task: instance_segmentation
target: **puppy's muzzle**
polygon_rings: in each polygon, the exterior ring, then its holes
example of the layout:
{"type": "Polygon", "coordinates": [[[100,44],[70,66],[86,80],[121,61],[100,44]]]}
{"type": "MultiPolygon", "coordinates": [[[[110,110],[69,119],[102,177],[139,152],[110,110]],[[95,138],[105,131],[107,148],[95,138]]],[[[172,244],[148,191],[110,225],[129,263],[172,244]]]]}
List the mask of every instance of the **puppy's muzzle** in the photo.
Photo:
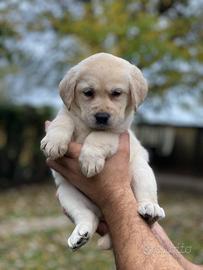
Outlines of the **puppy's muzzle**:
{"type": "Polygon", "coordinates": [[[95,114],[96,124],[101,125],[107,125],[110,117],[110,114],[105,112],[99,112],[95,114]]]}

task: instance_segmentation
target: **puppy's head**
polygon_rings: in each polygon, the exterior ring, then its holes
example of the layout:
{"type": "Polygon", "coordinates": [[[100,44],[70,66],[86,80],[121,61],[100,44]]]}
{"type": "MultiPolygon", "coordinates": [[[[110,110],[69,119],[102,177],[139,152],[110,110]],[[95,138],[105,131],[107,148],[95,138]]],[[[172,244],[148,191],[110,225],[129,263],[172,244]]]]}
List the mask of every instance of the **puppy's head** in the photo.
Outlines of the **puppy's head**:
{"type": "Polygon", "coordinates": [[[125,60],[106,53],[100,53],[87,58],[71,69],[68,72],[60,83],[59,88],[61,97],[67,108],[76,111],[81,119],[91,128],[96,129],[112,129],[117,127],[125,122],[130,113],[139,106],[144,99],[147,93],[147,83],[139,69],[125,60]]]}

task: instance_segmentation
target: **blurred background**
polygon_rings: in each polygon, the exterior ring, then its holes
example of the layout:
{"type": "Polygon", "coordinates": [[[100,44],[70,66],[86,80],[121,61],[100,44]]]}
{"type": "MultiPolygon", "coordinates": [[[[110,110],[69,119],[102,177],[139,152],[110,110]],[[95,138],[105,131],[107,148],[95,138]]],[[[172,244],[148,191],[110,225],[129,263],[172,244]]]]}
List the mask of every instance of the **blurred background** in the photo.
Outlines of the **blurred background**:
{"type": "Polygon", "coordinates": [[[72,227],[63,215],[55,198],[55,188],[43,156],[39,149],[39,143],[44,134],[44,120],[53,118],[61,103],[57,89],[59,82],[69,68],[91,54],[103,51],[122,57],[141,68],[149,84],[149,95],[136,114],[133,128],[139,138],[149,151],[151,164],[156,174],[159,187],[159,201],[166,211],[167,217],[161,223],[179,250],[188,258],[197,263],[203,263],[203,216],[202,212],[203,196],[203,23],[203,0],[197,0],[108,0],[74,0],[20,0],[0,0],[0,170],[0,270],[13,269],[60,269],[113,269],[113,258],[111,252],[101,252],[96,249],[96,238],[75,254],[68,250],[65,239],[70,232],[72,227]]]}

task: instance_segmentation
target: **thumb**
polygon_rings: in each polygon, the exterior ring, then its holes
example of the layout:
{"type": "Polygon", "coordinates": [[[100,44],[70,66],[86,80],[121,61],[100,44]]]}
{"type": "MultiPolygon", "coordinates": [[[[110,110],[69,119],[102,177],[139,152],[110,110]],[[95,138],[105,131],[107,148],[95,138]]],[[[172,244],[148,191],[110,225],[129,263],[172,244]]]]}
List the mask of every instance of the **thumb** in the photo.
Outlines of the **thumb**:
{"type": "Polygon", "coordinates": [[[125,157],[128,157],[129,160],[130,152],[130,142],[129,133],[127,132],[124,133],[122,133],[119,138],[119,145],[118,152],[123,154],[127,156],[125,157]]]}

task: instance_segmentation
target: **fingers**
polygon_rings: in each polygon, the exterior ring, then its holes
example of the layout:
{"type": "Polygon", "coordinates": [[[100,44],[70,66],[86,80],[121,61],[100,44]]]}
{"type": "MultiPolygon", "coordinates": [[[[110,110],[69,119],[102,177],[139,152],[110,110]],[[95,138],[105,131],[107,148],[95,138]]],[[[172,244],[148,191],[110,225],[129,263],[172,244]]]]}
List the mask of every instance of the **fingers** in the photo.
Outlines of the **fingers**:
{"type": "Polygon", "coordinates": [[[70,144],[69,142],[68,151],[65,155],[66,156],[75,159],[73,158],[78,158],[81,150],[82,145],[74,142],[71,142],[70,144]]]}
{"type": "Polygon", "coordinates": [[[108,232],[108,228],[106,222],[104,221],[100,221],[100,223],[99,224],[96,232],[100,235],[102,236],[106,234],[108,232]]]}
{"type": "Polygon", "coordinates": [[[118,152],[123,154],[127,156],[126,157],[130,158],[129,157],[130,151],[130,144],[129,133],[127,132],[123,133],[122,133],[119,138],[119,145],[118,152]]]}
{"type": "Polygon", "coordinates": [[[67,157],[63,156],[65,157],[60,158],[56,160],[47,159],[47,165],[51,168],[62,174],[65,178],[71,174],[75,176],[80,176],[80,170],[78,160],[67,157]]]}
{"type": "Polygon", "coordinates": [[[75,173],[80,172],[80,170],[78,160],[67,157],[63,157],[61,158],[56,160],[56,164],[57,163],[62,166],[68,170],[75,172],[75,173]]]}
{"type": "Polygon", "coordinates": [[[65,158],[68,159],[66,160],[63,158],[59,160],[52,160],[48,159],[47,162],[48,166],[52,169],[56,171],[63,176],[65,180],[77,187],[79,189],[84,186],[83,176],[80,175],[79,172],[80,171],[76,164],[75,160],[69,158],[65,158]],[[68,162],[66,161],[68,160],[68,162]]]}
{"type": "Polygon", "coordinates": [[[70,158],[69,158],[65,156],[60,158],[59,158],[55,160],[54,161],[58,164],[66,168],[69,168],[70,158]]]}
{"type": "Polygon", "coordinates": [[[66,176],[66,170],[64,166],[57,162],[53,160],[49,159],[47,159],[47,161],[46,161],[48,166],[52,169],[53,169],[64,176],[65,178],[66,176]]]}
{"type": "Polygon", "coordinates": [[[48,158],[47,161],[46,160],[48,166],[57,171],[60,170],[60,173],[63,169],[63,171],[68,170],[73,167],[74,162],[71,162],[71,159],[66,157],[61,157],[63,158],[60,158],[56,160],[52,160],[48,158]]]}

